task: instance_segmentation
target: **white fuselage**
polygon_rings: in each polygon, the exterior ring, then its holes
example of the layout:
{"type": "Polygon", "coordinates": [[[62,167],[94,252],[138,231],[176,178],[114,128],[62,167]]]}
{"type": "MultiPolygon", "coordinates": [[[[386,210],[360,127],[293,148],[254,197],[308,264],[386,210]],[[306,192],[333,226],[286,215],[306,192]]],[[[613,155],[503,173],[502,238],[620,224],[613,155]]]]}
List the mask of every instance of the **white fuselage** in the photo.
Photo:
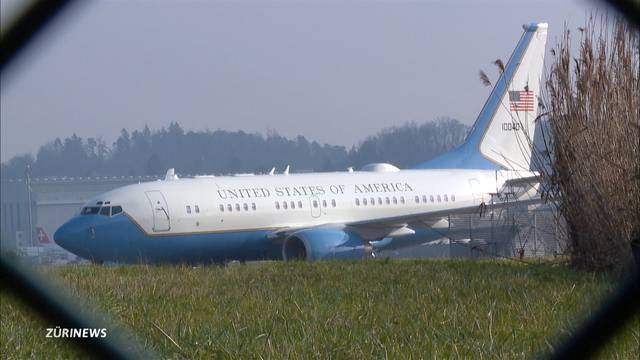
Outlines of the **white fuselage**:
{"type": "Polygon", "coordinates": [[[464,170],[403,170],[389,173],[360,172],[341,172],[327,173],[191,178],[168,181],[158,181],[132,185],[106,193],[90,201],[87,206],[96,201],[108,201],[112,204],[121,204],[125,210],[148,235],[244,231],[258,229],[273,229],[289,227],[309,227],[323,224],[356,222],[405,216],[404,215],[471,207],[486,201],[489,193],[495,193],[507,177],[503,176],[504,171],[464,170]],[[151,210],[149,192],[159,192],[166,202],[161,210],[151,210]],[[168,224],[164,224],[163,216],[168,220],[168,224]]]}

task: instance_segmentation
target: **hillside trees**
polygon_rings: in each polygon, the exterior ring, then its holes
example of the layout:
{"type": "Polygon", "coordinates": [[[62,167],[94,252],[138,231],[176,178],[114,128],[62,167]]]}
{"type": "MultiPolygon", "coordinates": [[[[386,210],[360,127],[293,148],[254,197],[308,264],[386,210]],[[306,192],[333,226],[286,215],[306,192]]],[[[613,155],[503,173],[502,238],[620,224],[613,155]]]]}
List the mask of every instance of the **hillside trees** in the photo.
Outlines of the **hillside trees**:
{"type": "Polygon", "coordinates": [[[34,158],[30,155],[17,156],[2,164],[2,178],[23,178],[27,164],[32,166],[32,176],[64,176],[161,175],[170,167],[175,167],[180,174],[223,174],[243,172],[268,172],[273,166],[280,170],[290,164],[294,171],[322,171],[343,170],[350,166],[357,168],[372,162],[389,162],[401,167],[409,167],[426,160],[461,143],[469,127],[451,118],[442,118],[435,121],[422,124],[411,123],[381,130],[378,134],[370,136],[347,151],[345,147],[309,141],[301,135],[290,139],[271,131],[266,136],[242,131],[233,132],[221,130],[211,131],[186,131],[177,123],[171,123],[168,127],[153,131],[148,127],[130,132],[124,128],[110,147],[102,138],[83,139],[75,134],[65,139],[57,139],[41,147],[34,158]]]}

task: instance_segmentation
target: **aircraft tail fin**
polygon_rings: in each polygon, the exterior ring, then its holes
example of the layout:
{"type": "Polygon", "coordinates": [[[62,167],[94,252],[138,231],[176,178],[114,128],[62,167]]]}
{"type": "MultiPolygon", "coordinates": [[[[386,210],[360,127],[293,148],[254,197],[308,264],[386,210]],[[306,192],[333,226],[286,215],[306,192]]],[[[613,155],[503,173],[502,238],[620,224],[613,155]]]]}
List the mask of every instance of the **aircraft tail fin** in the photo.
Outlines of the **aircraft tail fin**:
{"type": "Polygon", "coordinates": [[[40,226],[36,226],[36,235],[38,239],[39,244],[42,245],[49,245],[52,243],[51,242],[47,233],[44,229],[44,228],[40,226]]]}
{"type": "Polygon", "coordinates": [[[416,166],[420,169],[436,169],[449,168],[529,170],[530,166],[535,120],[538,115],[538,101],[540,94],[548,24],[544,23],[533,23],[524,26],[524,32],[472,128],[464,143],[455,149],[416,166]]]}

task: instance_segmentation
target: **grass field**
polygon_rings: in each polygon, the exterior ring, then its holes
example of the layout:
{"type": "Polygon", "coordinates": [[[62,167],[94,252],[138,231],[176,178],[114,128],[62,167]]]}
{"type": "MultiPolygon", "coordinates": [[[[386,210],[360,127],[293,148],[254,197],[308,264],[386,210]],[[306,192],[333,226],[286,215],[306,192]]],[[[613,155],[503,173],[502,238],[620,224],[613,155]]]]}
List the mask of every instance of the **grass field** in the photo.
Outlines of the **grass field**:
{"type": "MultiPolygon", "coordinates": [[[[614,287],[614,275],[579,272],[549,263],[526,265],[505,261],[479,261],[449,260],[427,261],[376,260],[356,262],[284,263],[261,263],[220,267],[121,266],[117,267],[84,266],[41,269],[69,285],[71,294],[80,294],[111,317],[121,327],[130,329],[138,343],[164,358],[409,358],[527,358],[547,352],[583,320],[614,287]]],[[[45,337],[46,324],[29,314],[29,310],[3,292],[0,296],[2,320],[0,331],[2,358],[25,358],[76,357],[80,354],[64,340],[45,337]]],[[[640,320],[637,318],[600,353],[603,358],[636,359],[640,348],[640,320]]]]}

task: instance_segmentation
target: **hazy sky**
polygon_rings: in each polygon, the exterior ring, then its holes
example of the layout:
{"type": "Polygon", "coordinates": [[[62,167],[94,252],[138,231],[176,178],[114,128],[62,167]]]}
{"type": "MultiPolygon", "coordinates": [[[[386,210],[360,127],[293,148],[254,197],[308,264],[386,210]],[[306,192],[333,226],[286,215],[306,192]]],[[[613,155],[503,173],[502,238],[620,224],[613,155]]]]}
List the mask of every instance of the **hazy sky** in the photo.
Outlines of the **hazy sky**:
{"type": "MultiPolygon", "coordinates": [[[[334,144],[351,145],[382,128],[412,121],[422,122],[446,115],[471,124],[490,91],[478,79],[478,69],[484,69],[494,81],[497,75],[491,62],[498,57],[506,61],[522,33],[521,24],[542,20],[550,23],[548,49],[555,44],[566,21],[572,29],[583,24],[587,12],[595,6],[592,2],[572,0],[516,1],[260,1],[94,1],[75,8],[54,25],[2,80],[1,107],[1,161],[20,153],[33,152],[46,142],[75,133],[83,137],[102,137],[111,144],[124,126],[131,131],[147,124],[154,130],[177,120],[187,130],[223,129],[265,133],[270,128],[286,136],[303,135],[310,139],[334,144]]],[[[8,10],[14,8],[12,1],[2,1],[3,25],[8,10]]]]}

